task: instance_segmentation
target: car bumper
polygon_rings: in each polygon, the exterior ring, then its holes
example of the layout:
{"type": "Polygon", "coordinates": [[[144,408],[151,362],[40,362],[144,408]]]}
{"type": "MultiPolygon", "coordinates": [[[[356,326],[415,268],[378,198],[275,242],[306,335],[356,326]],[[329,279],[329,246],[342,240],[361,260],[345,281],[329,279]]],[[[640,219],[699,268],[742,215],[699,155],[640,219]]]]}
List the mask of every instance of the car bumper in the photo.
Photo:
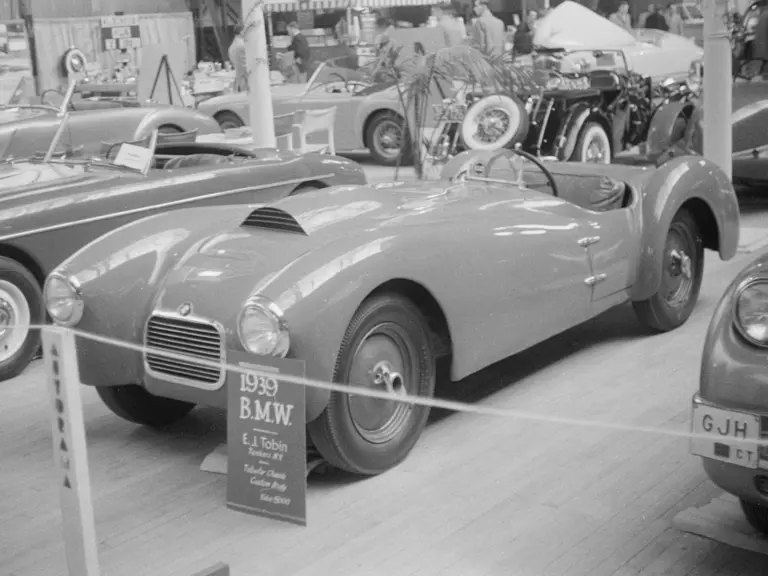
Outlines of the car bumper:
{"type": "Polygon", "coordinates": [[[733,410],[728,407],[704,400],[697,394],[692,399],[692,435],[690,449],[691,453],[701,457],[705,472],[711,481],[728,493],[747,500],[768,505],[768,412],[733,410]],[[743,425],[756,425],[755,429],[749,430],[748,437],[739,441],[717,432],[726,430],[736,419],[743,425]],[[710,420],[711,430],[702,430],[702,420],[711,415],[715,415],[721,420],[710,420]],[[753,452],[752,458],[746,453],[753,452]],[[722,418],[734,418],[729,421],[722,418]]]}
{"type": "MultiPolygon", "coordinates": [[[[115,386],[133,384],[138,384],[154,395],[222,409],[227,408],[227,387],[225,379],[218,387],[201,388],[190,383],[182,383],[166,378],[161,374],[148,372],[143,352],[106,344],[89,338],[77,337],[77,350],[81,384],[93,386],[115,386]]],[[[328,391],[305,386],[306,422],[314,420],[325,410],[329,397],[328,391]]],[[[308,374],[308,377],[322,378],[322,376],[308,374]]]]}

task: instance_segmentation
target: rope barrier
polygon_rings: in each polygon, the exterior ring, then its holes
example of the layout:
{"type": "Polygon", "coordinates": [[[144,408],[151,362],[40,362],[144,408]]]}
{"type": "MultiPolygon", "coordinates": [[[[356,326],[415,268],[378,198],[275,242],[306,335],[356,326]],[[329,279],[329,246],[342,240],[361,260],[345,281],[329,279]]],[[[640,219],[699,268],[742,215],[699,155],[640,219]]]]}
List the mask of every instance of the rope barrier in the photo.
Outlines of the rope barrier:
{"type": "MultiPolygon", "coordinates": [[[[281,373],[280,380],[309,388],[313,388],[362,396],[375,399],[386,400],[457,412],[562,425],[587,427],[600,429],[678,437],[682,439],[691,439],[697,437],[712,439],[711,435],[696,435],[690,432],[686,422],[685,429],[663,428],[602,421],[587,420],[505,408],[499,408],[431,397],[416,396],[399,394],[359,387],[343,383],[331,382],[281,373]]],[[[274,372],[242,367],[237,365],[207,360],[194,356],[137,344],[72,328],[58,328],[72,332],[75,336],[104,344],[123,348],[143,354],[150,354],[178,361],[190,362],[203,366],[245,374],[253,374],[266,377],[274,377],[274,372]]],[[[25,327],[31,329],[50,329],[51,325],[16,325],[12,327],[25,327]]],[[[728,437],[728,442],[749,443],[749,440],[728,437]]]]}

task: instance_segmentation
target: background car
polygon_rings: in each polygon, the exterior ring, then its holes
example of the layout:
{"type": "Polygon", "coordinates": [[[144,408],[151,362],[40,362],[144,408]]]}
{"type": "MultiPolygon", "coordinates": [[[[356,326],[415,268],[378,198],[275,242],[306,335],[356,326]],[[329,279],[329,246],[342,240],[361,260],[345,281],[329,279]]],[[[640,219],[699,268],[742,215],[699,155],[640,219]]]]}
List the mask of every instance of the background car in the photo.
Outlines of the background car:
{"type": "Polygon", "coordinates": [[[0,157],[27,158],[45,151],[60,125],[62,114],[67,113],[67,129],[62,135],[60,142],[63,151],[67,149],[88,156],[101,154],[102,142],[135,141],[148,137],[155,128],[166,133],[177,133],[197,131],[199,135],[222,132],[220,127],[211,117],[191,109],[175,106],[127,107],[115,102],[91,102],[87,100],[73,101],[71,89],[58,107],[42,105],[0,106],[0,157]]]}
{"type": "Polygon", "coordinates": [[[768,256],[763,255],[751,263],[738,275],[725,292],[716,308],[708,329],[702,356],[699,391],[693,398],[691,453],[701,457],[705,472],[714,483],[727,492],[737,496],[747,520],[759,532],[768,533],[768,401],[765,362],[768,345],[768,256]]]}
{"type": "MultiPolygon", "coordinates": [[[[738,241],[738,204],[726,174],[705,159],[678,158],[659,169],[573,163],[543,163],[527,154],[501,150],[463,153],[446,165],[441,182],[329,188],[259,206],[191,209],[136,222],[97,240],[67,260],[50,275],[45,290],[48,311],[57,324],[147,347],[146,354],[77,336],[79,374],[82,384],[93,386],[113,413],[138,424],[162,426],[182,418],[199,403],[226,408],[226,369],[210,363],[226,362],[228,349],[305,360],[307,377],[367,387],[400,395],[433,395],[437,357],[446,356],[455,381],[630,300],[641,322],[657,331],[673,330],[685,322],[696,304],[703,272],[705,247],[718,252],[724,260],[734,256],[738,241]]],[[[306,387],[306,417],[310,439],[331,465],[359,474],[378,474],[398,464],[412,450],[426,423],[429,409],[419,405],[366,398],[306,387]]]]}
{"type": "MultiPolygon", "coordinates": [[[[334,156],[263,151],[255,152],[237,146],[186,142],[158,144],[153,153],[152,166],[146,173],[106,160],[53,160],[48,163],[37,160],[0,163],[0,334],[0,381],[16,375],[28,364],[39,346],[39,331],[27,329],[24,325],[42,323],[45,319],[42,297],[42,285],[47,274],[63,260],[92,240],[120,226],[146,216],[186,206],[207,206],[270,201],[309,190],[337,184],[364,184],[366,179],[361,167],[353,162],[334,156]]],[[[140,251],[160,249],[167,240],[184,234],[172,226],[165,241],[162,235],[142,238],[140,251]]],[[[113,266],[127,258],[138,257],[138,253],[123,253],[110,262],[91,262],[97,268],[113,266]]]]}
{"type": "MultiPolygon", "coordinates": [[[[365,79],[365,74],[336,65],[334,60],[319,65],[307,84],[287,84],[272,87],[273,109],[275,116],[285,116],[277,120],[276,129],[281,130],[282,124],[290,125],[290,114],[298,110],[337,107],[334,138],[337,150],[345,153],[369,151],[375,161],[384,165],[396,165],[405,139],[403,113],[397,89],[391,82],[369,84],[365,79]]],[[[249,123],[249,104],[246,93],[240,92],[212,98],[200,103],[198,110],[216,119],[222,129],[236,128],[249,123]]]]}
{"type": "Polygon", "coordinates": [[[687,76],[691,62],[703,58],[703,49],[690,39],[669,33],[644,29],[635,30],[631,33],[625,30],[577,2],[567,0],[560,4],[539,20],[534,36],[534,44],[540,48],[553,49],[563,49],[620,50],[624,53],[630,71],[651,78],[654,83],[662,82],[669,78],[684,80],[687,76]]]}

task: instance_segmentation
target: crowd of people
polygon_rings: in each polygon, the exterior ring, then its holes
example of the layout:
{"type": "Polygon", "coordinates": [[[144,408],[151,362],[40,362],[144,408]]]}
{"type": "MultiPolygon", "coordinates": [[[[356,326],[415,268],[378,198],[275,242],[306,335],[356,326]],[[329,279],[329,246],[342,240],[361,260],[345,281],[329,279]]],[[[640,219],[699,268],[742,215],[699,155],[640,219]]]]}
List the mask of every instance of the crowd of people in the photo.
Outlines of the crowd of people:
{"type": "Polygon", "coordinates": [[[631,18],[628,1],[623,1],[619,5],[616,11],[609,16],[609,20],[615,24],[629,31],[635,28],[640,28],[655,29],[669,32],[680,35],[684,35],[684,23],[679,6],[672,4],[665,6],[650,4],[645,12],[640,15],[637,22],[634,26],[631,18]]]}

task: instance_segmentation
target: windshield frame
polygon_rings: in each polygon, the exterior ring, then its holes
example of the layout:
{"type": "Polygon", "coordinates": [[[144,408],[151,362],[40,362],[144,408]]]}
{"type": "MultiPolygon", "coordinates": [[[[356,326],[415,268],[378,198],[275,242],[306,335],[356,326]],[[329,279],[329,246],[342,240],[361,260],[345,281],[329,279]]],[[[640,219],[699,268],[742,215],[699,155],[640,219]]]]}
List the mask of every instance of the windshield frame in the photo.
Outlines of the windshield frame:
{"type": "MultiPolygon", "coordinates": [[[[554,49],[540,48],[533,51],[533,69],[536,70],[536,56],[540,55],[545,56],[550,56],[556,59],[561,58],[580,53],[586,53],[590,54],[592,58],[597,59],[599,54],[617,54],[622,65],[623,69],[618,66],[611,68],[606,68],[600,67],[584,70],[576,73],[588,73],[597,70],[610,70],[621,74],[630,75],[630,70],[626,56],[623,50],[614,48],[609,49],[593,48],[562,48],[554,49]]],[[[562,74],[569,74],[569,72],[564,72],[557,71],[562,74]]]]}

